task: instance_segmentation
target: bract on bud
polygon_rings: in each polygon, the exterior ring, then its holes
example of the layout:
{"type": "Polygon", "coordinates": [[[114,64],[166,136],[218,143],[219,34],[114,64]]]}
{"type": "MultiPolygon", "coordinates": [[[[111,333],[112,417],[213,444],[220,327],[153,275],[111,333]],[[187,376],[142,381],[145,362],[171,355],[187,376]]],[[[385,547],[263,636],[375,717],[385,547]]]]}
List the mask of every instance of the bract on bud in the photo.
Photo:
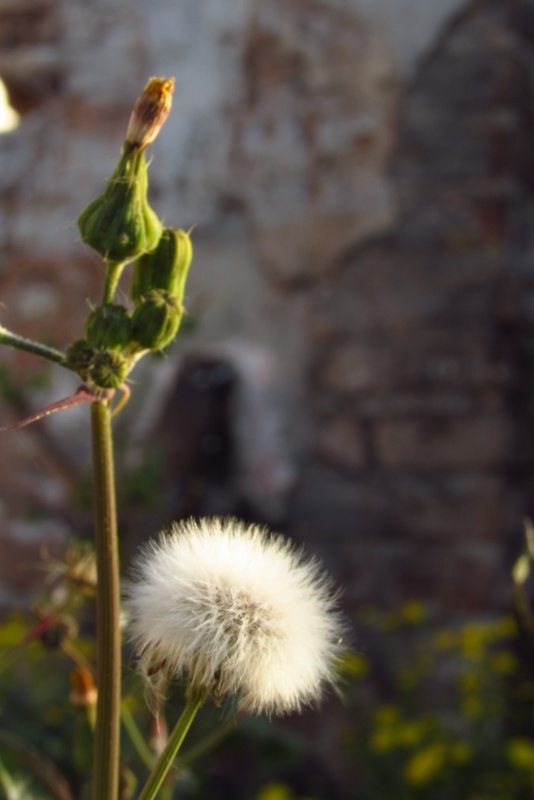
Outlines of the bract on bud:
{"type": "Polygon", "coordinates": [[[118,388],[124,381],[127,376],[129,369],[129,363],[121,354],[116,351],[109,350],[95,351],[89,370],[89,379],[96,387],[107,389],[118,388]]]}
{"type": "Polygon", "coordinates": [[[133,300],[137,301],[151,289],[163,289],[173,294],[182,302],[186,278],[193,255],[191,239],[186,231],[179,229],[164,228],[161,238],[156,248],[153,252],[142,255],[134,264],[133,276],[130,294],[133,300]]]}
{"type": "Polygon", "coordinates": [[[174,85],[174,78],[152,77],[148,82],[143,92],[136,102],[130,118],[126,136],[125,145],[126,149],[131,148],[143,149],[154,140],[167,117],[171,108],[174,85]]]}
{"type": "Polygon", "coordinates": [[[144,349],[155,351],[163,349],[175,338],[179,328],[183,311],[181,303],[174,295],[167,291],[158,289],[151,289],[141,298],[132,315],[133,327],[133,336],[136,342],[144,349]]]}
{"type": "Polygon", "coordinates": [[[130,314],[124,306],[113,304],[106,304],[95,309],[87,319],[85,323],[85,335],[90,346],[98,349],[121,350],[129,344],[132,338],[132,326],[130,314]]]}
{"type": "Polygon", "coordinates": [[[96,350],[84,339],[80,339],[75,341],[68,349],[66,355],[66,361],[67,367],[78,374],[83,381],[87,381],[89,376],[89,370],[96,350]]]}
{"type": "Polygon", "coordinates": [[[146,161],[143,152],[137,150],[129,152],[125,149],[116,168],[103,193],[84,210],[77,221],[82,240],[98,252],[108,261],[118,263],[129,261],[155,248],[161,236],[162,226],[157,216],[148,203],[147,195],[148,181],[146,161]]]}

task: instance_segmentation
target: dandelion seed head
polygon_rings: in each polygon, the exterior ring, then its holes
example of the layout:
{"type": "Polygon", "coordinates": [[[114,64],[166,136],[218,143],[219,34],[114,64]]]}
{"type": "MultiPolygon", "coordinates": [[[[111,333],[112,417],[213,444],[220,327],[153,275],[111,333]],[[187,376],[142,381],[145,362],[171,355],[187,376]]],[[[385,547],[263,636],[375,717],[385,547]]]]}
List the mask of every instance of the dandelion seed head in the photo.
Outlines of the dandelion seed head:
{"type": "Polygon", "coordinates": [[[211,692],[216,697],[234,694],[242,711],[280,714],[295,710],[320,698],[326,688],[333,683],[343,627],[329,579],[323,575],[317,562],[306,558],[282,537],[272,536],[257,526],[247,526],[235,520],[213,520],[178,524],[145,549],[136,565],[136,580],[130,585],[128,601],[130,635],[140,655],[140,668],[145,675],[162,671],[167,679],[188,676],[190,687],[211,692]]]}

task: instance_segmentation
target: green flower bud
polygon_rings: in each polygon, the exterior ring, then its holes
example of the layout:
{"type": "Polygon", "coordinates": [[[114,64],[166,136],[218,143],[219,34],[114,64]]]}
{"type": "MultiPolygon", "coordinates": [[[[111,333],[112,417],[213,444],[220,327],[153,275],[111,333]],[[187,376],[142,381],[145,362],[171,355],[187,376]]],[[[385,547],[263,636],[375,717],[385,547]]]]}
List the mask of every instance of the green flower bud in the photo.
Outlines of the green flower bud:
{"type": "Polygon", "coordinates": [[[112,304],[106,304],[95,309],[85,322],[85,333],[87,341],[92,347],[102,350],[122,350],[132,341],[132,326],[130,314],[124,306],[112,304]]]}
{"type": "Polygon", "coordinates": [[[147,198],[148,181],[146,160],[143,151],[125,149],[118,164],[103,193],[84,210],[78,219],[78,225],[82,240],[102,255],[107,261],[120,263],[134,259],[141,254],[152,250],[156,247],[162,232],[162,225],[154,211],[150,208],[147,198]]]}
{"type": "Polygon", "coordinates": [[[180,301],[168,291],[157,289],[151,289],[141,298],[132,315],[133,327],[133,336],[136,342],[144,349],[155,351],[161,350],[171,342],[175,337],[179,328],[183,310],[180,301]]]}
{"type": "Polygon", "coordinates": [[[163,289],[173,294],[182,302],[186,279],[193,253],[191,240],[187,232],[179,229],[164,228],[162,235],[156,248],[153,252],[142,255],[134,264],[133,277],[130,293],[133,300],[137,301],[151,289],[163,289]]]}
{"type": "Polygon", "coordinates": [[[116,351],[109,350],[95,351],[89,370],[89,377],[91,382],[97,387],[106,389],[117,388],[122,384],[127,376],[129,369],[129,363],[126,358],[116,351]]]}
{"type": "Polygon", "coordinates": [[[95,354],[95,349],[89,345],[86,339],[81,339],[74,342],[68,349],[66,354],[67,364],[68,368],[77,373],[83,381],[87,381],[89,376],[89,369],[95,354]]]}

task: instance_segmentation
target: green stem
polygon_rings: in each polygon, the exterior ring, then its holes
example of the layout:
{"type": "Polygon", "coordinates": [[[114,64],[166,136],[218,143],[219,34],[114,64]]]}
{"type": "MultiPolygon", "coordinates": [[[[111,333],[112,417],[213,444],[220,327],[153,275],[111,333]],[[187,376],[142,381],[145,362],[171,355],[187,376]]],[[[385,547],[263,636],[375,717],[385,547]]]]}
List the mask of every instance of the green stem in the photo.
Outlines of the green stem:
{"type": "Polygon", "coordinates": [[[98,692],[93,775],[93,800],[116,800],[118,789],[120,732],[120,697],[121,659],[119,616],[120,610],[119,573],[114,470],[110,410],[106,401],[96,401],[91,407],[95,510],[95,542],[98,580],[97,601],[97,686],[98,692]]]}
{"type": "Polygon", "coordinates": [[[103,292],[102,305],[106,305],[112,303],[113,301],[120,277],[125,266],[126,266],[126,262],[108,262],[107,267],[106,278],[103,292]]]}
{"type": "Polygon", "coordinates": [[[213,730],[196,744],[181,755],[178,760],[178,767],[184,768],[197,759],[214,748],[218,744],[222,741],[231,733],[235,730],[237,723],[237,719],[230,719],[213,730]]]}
{"type": "Polygon", "coordinates": [[[123,725],[127,732],[139,756],[149,770],[153,769],[156,763],[156,758],[146,743],[138,727],[136,722],[125,701],[121,702],[121,716],[123,725]]]}
{"type": "Polygon", "coordinates": [[[177,723],[170,735],[166,745],[156,765],[152,771],[138,799],[139,800],[154,800],[159,789],[164,780],[166,775],[172,764],[196,714],[204,700],[203,696],[192,701],[188,702],[177,723]]]}
{"type": "Polygon", "coordinates": [[[33,354],[44,358],[55,363],[66,366],[66,355],[60,351],[42,344],[13,333],[0,325],[0,344],[4,344],[33,354]]]}

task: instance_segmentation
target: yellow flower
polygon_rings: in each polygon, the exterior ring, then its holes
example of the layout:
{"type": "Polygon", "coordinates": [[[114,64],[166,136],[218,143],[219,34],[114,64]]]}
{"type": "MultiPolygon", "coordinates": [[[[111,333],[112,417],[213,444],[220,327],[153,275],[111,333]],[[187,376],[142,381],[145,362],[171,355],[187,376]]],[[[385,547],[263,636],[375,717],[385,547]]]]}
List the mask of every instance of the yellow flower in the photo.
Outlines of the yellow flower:
{"type": "Polygon", "coordinates": [[[534,773],[534,742],[528,739],[520,737],[517,737],[510,740],[507,745],[506,751],[508,759],[513,766],[529,772],[534,773]]]}
{"type": "Polygon", "coordinates": [[[349,653],[344,654],[341,660],[339,669],[341,673],[357,677],[364,677],[370,673],[370,664],[367,658],[361,654],[347,652],[349,653]]]}
{"type": "Polygon", "coordinates": [[[462,764],[466,763],[472,759],[473,755],[472,747],[466,742],[458,742],[450,745],[449,750],[449,756],[451,761],[458,764],[462,764]]]}
{"type": "Polygon", "coordinates": [[[483,624],[471,623],[463,628],[461,639],[462,652],[466,656],[473,659],[477,659],[482,657],[491,637],[489,625],[483,624]]]}
{"type": "Polygon", "coordinates": [[[396,749],[399,745],[398,737],[396,728],[381,728],[374,732],[371,737],[369,742],[371,750],[378,753],[384,753],[396,749]]]}
{"type": "Polygon", "coordinates": [[[424,604],[419,601],[412,600],[403,605],[400,612],[402,620],[406,623],[411,624],[417,624],[423,622],[428,616],[427,610],[424,604]]]}
{"type": "Polygon", "coordinates": [[[408,721],[400,725],[398,729],[398,736],[400,744],[405,747],[413,747],[422,741],[428,730],[428,720],[420,719],[421,720],[408,721]]]}
{"type": "Polygon", "coordinates": [[[408,761],[405,766],[404,775],[406,782],[412,786],[421,786],[431,782],[439,777],[446,765],[446,745],[439,743],[435,743],[427,746],[416,752],[408,761]]]}
{"type": "Polygon", "coordinates": [[[263,787],[257,795],[257,800],[292,800],[293,796],[292,792],[285,784],[274,782],[272,782],[263,787]]]}
{"type": "Polygon", "coordinates": [[[513,674],[518,669],[518,660],[513,654],[507,651],[499,651],[494,653],[491,659],[491,665],[494,671],[501,674],[513,674]]]}
{"type": "Polygon", "coordinates": [[[400,710],[398,707],[391,705],[384,705],[377,707],[374,713],[374,721],[376,726],[388,726],[399,721],[400,717],[400,710]]]}

